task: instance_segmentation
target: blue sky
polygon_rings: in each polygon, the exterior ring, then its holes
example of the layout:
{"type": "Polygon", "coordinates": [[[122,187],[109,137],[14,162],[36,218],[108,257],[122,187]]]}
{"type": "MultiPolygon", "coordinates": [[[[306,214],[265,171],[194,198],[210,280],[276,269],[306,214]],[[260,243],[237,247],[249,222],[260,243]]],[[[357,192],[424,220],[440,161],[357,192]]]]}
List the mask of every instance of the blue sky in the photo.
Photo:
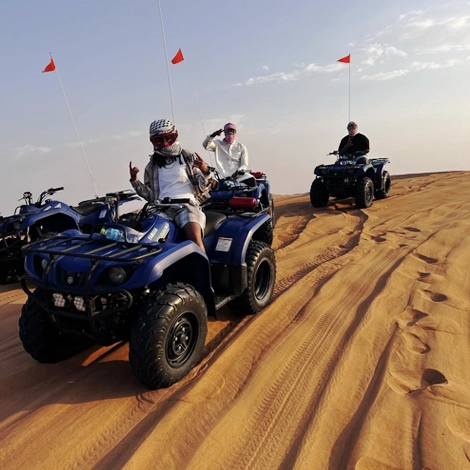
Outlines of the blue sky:
{"type": "Polygon", "coordinates": [[[131,160],[143,170],[152,150],[147,136],[149,122],[162,117],[175,118],[183,147],[197,152],[210,163],[212,158],[201,146],[204,136],[230,121],[238,124],[238,138],[248,147],[251,169],[267,173],[275,194],[308,193],[316,165],[333,160],[327,153],[337,148],[350,116],[371,141],[371,157],[389,157],[391,174],[470,169],[470,94],[467,87],[470,68],[470,1],[417,1],[373,2],[364,0],[301,2],[239,0],[228,4],[211,0],[136,0],[132,2],[104,0],[58,1],[18,0],[2,4],[0,18],[2,137],[0,144],[3,181],[0,187],[0,211],[4,216],[12,212],[24,190],[32,191],[35,196],[48,187],[65,186],[59,198],[73,205],[94,195],[94,189],[60,83],[64,91],[99,194],[129,187],[127,163],[131,160]],[[167,64],[180,47],[186,60],[169,68],[172,101],[170,97],[167,64]],[[336,60],[351,53],[351,106],[349,110],[349,66],[336,60]],[[59,73],[40,73],[49,61],[51,52],[59,73]],[[166,50],[164,46],[159,5],[162,13],[166,50]]]}

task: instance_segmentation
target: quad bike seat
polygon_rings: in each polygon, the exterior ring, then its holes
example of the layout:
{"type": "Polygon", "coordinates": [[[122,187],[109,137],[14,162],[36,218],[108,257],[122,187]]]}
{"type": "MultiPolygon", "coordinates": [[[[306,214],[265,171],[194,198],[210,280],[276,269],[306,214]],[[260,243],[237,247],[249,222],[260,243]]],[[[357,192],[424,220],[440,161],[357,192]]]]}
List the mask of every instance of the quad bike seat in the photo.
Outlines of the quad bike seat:
{"type": "Polygon", "coordinates": [[[226,215],[220,212],[214,211],[207,211],[205,212],[206,218],[206,226],[204,232],[204,236],[208,236],[208,235],[216,230],[220,223],[226,219],[227,217],[226,215]]]}

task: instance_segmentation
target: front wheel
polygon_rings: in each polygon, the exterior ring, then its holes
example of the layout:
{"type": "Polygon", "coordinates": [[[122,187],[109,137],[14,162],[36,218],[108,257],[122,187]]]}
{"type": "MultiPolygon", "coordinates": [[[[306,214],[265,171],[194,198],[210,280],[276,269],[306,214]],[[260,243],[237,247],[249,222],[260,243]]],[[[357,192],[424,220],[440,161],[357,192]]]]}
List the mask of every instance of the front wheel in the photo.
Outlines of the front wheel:
{"type": "Polygon", "coordinates": [[[381,190],[377,190],[375,194],[375,198],[378,199],[384,199],[388,197],[389,197],[391,189],[391,179],[390,174],[386,171],[384,171],[382,176],[383,182],[383,189],[381,190]]]}
{"type": "Polygon", "coordinates": [[[372,181],[369,177],[364,177],[359,183],[356,193],[356,198],[355,196],[356,203],[357,208],[369,208],[372,204],[374,192],[374,186],[372,181]]]}
{"type": "Polygon", "coordinates": [[[27,301],[23,306],[19,320],[19,336],[25,350],[36,360],[41,363],[56,363],[70,358],[90,347],[93,343],[89,340],[85,339],[81,340],[61,333],[51,322],[46,312],[34,298],[40,301],[44,298],[42,290],[38,288],[27,301]]]}
{"type": "Polygon", "coordinates": [[[134,323],[131,332],[129,358],[134,374],[141,383],[151,389],[155,389],[167,387],[177,382],[189,372],[199,361],[204,345],[207,332],[207,308],[201,295],[192,286],[181,283],[167,285],[164,289],[155,294],[142,306],[134,323]]]}
{"type": "Polygon", "coordinates": [[[247,287],[241,295],[229,303],[229,307],[235,312],[239,314],[248,315],[256,314],[268,305],[271,299],[274,288],[276,273],[276,266],[274,252],[270,246],[262,242],[252,240],[248,248],[246,256],[247,274],[247,287]]]}
{"type": "Polygon", "coordinates": [[[318,179],[315,179],[312,183],[310,190],[310,201],[312,206],[316,208],[324,207],[328,204],[329,196],[329,192],[327,187],[325,183],[318,179]]]}

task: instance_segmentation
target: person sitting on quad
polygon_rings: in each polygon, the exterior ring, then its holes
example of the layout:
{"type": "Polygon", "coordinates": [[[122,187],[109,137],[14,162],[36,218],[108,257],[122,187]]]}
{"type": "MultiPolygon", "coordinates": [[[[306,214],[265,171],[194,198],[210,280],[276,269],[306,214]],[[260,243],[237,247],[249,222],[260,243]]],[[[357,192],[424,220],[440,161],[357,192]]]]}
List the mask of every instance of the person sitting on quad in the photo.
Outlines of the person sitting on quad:
{"type": "Polygon", "coordinates": [[[208,193],[211,183],[210,176],[210,170],[205,161],[196,153],[190,152],[182,148],[178,140],[178,133],[173,122],[167,119],[160,119],[150,123],[150,140],[153,145],[154,152],[150,157],[150,161],[145,168],[144,183],[137,179],[139,168],[129,163],[130,181],[133,188],[140,196],[150,202],[167,198],[174,200],[189,199],[191,203],[184,203],[165,209],[166,216],[182,229],[184,236],[198,245],[205,252],[202,238],[206,220],[205,214],[200,207],[200,203],[209,197],[208,193]]]}
{"type": "Polygon", "coordinates": [[[237,132],[236,127],[233,123],[227,123],[222,130],[220,129],[207,136],[202,145],[207,150],[215,153],[215,167],[221,178],[236,176],[237,172],[244,173],[248,167],[248,152],[246,146],[239,142],[236,137],[237,132]],[[213,140],[216,136],[220,136],[224,131],[224,139],[213,140]]]}
{"type": "Polygon", "coordinates": [[[358,126],[356,122],[352,121],[347,124],[348,135],[342,138],[338,148],[338,152],[340,156],[349,155],[356,155],[363,153],[363,155],[361,155],[355,159],[355,163],[367,163],[367,158],[365,155],[369,152],[370,148],[369,144],[369,140],[366,136],[362,134],[357,132],[358,126]]]}

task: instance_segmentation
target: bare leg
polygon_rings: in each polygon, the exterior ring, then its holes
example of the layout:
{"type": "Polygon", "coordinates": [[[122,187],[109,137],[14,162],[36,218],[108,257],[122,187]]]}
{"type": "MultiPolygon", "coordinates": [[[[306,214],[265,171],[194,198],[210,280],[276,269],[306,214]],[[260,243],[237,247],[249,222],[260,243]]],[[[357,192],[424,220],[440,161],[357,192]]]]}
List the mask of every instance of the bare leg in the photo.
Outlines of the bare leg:
{"type": "Polygon", "coordinates": [[[203,244],[202,237],[201,228],[198,223],[192,222],[188,222],[182,229],[184,234],[187,239],[194,242],[200,247],[203,252],[205,252],[205,248],[203,244]]]}

